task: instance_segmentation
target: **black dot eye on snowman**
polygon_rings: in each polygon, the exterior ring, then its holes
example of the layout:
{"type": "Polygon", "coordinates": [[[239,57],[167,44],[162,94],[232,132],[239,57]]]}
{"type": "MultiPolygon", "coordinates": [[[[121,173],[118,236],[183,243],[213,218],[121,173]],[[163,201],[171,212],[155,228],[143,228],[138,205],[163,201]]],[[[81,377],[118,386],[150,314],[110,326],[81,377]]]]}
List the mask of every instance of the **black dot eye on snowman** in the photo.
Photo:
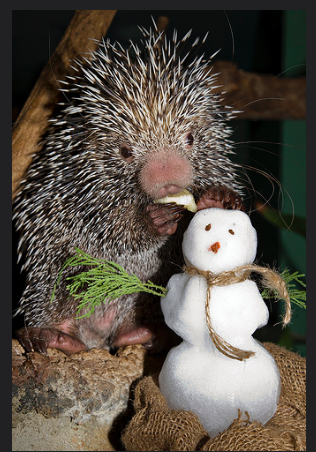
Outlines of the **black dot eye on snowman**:
{"type": "Polygon", "coordinates": [[[211,229],[211,224],[209,224],[205,226],[205,230],[208,231],[211,229]]]}
{"type": "Polygon", "coordinates": [[[231,229],[229,229],[228,232],[233,235],[235,234],[233,230],[231,229]]]}

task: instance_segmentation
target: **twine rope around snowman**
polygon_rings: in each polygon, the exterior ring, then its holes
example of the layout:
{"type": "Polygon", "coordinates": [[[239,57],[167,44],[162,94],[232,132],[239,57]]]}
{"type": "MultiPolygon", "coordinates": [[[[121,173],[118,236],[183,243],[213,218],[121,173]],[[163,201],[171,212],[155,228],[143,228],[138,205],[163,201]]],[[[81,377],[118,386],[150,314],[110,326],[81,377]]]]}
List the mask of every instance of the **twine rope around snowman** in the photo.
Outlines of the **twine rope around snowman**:
{"type": "Polygon", "coordinates": [[[247,280],[252,272],[258,272],[263,278],[262,284],[267,288],[278,292],[280,299],[284,299],[286,309],[282,320],[285,327],[290,321],[291,317],[291,303],[287,288],[286,283],[277,272],[267,267],[259,266],[255,264],[242,265],[230,271],[225,271],[217,275],[210,271],[201,270],[193,266],[184,266],[184,272],[193,276],[202,276],[206,279],[207,287],[207,294],[205,307],[206,319],[211,339],[218,350],[228,357],[242,361],[254,355],[255,352],[243,350],[233,346],[220,337],[213,328],[209,312],[209,305],[211,297],[211,289],[215,286],[225,286],[241,282],[247,280]]]}

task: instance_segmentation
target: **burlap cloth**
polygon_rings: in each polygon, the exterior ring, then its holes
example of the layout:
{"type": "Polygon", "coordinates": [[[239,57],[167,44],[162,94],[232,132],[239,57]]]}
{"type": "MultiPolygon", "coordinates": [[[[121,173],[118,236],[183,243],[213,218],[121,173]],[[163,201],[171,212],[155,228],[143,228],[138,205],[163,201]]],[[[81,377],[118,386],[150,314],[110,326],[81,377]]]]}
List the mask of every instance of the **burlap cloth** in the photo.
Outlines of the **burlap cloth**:
{"type": "Polygon", "coordinates": [[[276,415],[264,426],[258,422],[250,422],[244,412],[226,431],[211,440],[194,413],[169,409],[165,399],[158,388],[158,374],[144,378],[135,386],[134,416],[123,433],[122,440],[127,451],[302,451],[306,450],[306,359],[295,353],[271,343],[263,343],[267,350],[273,355],[280,370],[281,378],[281,393],[276,415]]]}

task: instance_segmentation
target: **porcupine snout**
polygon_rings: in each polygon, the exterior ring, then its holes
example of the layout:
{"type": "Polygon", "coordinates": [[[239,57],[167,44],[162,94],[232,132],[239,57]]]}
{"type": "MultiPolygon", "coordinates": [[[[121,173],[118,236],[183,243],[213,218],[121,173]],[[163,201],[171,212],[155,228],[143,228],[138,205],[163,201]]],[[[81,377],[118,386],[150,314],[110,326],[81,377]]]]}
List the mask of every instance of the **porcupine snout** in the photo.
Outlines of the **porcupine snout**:
{"type": "Polygon", "coordinates": [[[171,194],[175,194],[190,186],[193,178],[193,170],[191,164],[187,158],[176,151],[165,148],[162,150],[152,153],[146,161],[140,173],[140,180],[141,186],[145,193],[154,199],[164,197],[171,194]]]}

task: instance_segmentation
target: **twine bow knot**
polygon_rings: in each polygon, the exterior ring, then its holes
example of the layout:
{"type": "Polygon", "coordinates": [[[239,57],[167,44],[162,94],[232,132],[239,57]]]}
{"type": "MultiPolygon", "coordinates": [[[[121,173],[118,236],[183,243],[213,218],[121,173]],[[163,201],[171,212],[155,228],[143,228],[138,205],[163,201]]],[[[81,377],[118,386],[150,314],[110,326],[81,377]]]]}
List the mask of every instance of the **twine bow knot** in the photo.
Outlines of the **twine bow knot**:
{"type": "Polygon", "coordinates": [[[279,294],[280,298],[284,299],[286,306],[286,311],[283,320],[283,326],[287,325],[290,321],[291,317],[291,304],[285,281],[281,277],[277,272],[267,267],[262,267],[254,264],[242,265],[230,271],[225,271],[217,275],[210,271],[204,271],[192,266],[185,266],[184,271],[189,274],[202,276],[206,279],[207,287],[207,295],[205,307],[206,319],[210,335],[213,342],[217,349],[225,355],[233,359],[236,359],[241,361],[254,355],[254,352],[242,350],[233,346],[227,342],[217,334],[212,326],[209,310],[209,305],[211,297],[211,288],[215,286],[225,286],[241,282],[247,280],[252,272],[257,272],[263,276],[263,285],[271,290],[276,290],[279,294]]]}

